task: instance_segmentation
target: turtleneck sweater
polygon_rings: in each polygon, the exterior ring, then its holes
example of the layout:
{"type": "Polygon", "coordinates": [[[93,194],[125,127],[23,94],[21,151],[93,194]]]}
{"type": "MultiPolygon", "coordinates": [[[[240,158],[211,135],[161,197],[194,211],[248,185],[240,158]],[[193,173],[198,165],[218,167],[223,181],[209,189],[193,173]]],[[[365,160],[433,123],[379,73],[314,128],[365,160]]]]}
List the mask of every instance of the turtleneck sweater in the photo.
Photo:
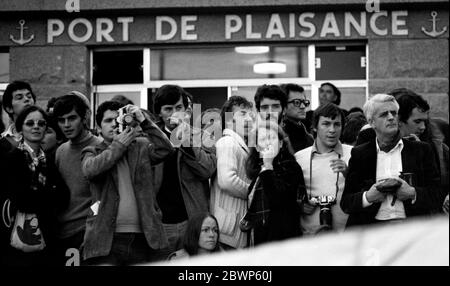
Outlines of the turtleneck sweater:
{"type": "Polygon", "coordinates": [[[70,141],[63,143],[56,151],[55,163],[63,179],[70,190],[70,200],[67,209],[58,215],[58,220],[60,224],[59,233],[59,238],[66,238],[72,236],[85,229],[85,222],[88,215],[91,202],[91,195],[89,187],[89,182],[83,175],[81,169],[81,151],[88,146],[95,146],[101,142],[102,140],[94,136],[90,132],[86,132],[86,134],[74,142],[70,141]]]}

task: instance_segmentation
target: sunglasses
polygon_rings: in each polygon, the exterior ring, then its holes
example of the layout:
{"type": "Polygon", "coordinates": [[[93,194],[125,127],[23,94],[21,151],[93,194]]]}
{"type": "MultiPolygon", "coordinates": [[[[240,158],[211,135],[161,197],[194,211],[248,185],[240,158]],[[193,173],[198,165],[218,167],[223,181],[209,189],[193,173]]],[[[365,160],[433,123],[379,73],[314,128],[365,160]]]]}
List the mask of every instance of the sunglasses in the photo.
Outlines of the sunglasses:
{"type": "Polygon", "coordinates": [[[288,101],[288,103],[294,103],[292,104],[296,107],[300,107],[302,103],[305,107],[308,107],[310,105],[310,101],[308,100],[299,99],[295,99],[291,101],[288,101]]]}
{"type": "Polygon", "coordinates": [[[36,123],[37,125],[37,126],[42,128],[47,126],[47,122],[44,120],[28,120],[24,122],[24,125],[28,127],[34,127],[36,123]]]}

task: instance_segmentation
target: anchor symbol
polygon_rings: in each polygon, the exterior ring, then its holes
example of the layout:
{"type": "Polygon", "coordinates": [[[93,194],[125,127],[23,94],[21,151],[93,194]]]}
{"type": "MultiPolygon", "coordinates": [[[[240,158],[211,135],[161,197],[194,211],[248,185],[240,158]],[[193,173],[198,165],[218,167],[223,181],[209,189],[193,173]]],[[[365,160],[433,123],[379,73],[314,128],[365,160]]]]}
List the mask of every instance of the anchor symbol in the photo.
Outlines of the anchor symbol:
{"type": "Polygon", "coordinates": [[[447,31],[447,26],[444,27],[441,31],[437,31],[436,28],[436,23],[438,19],[436,18],[438,13],[436,11],[432,11],[431,13],[432,19],[429,19],[429,21],[432,21],[432,25],[433,29],[431,31],[427,31],[424,27],[421,28],[422,32],[429,36],[433,37],[437,37],[441,35],[447,31]]]}
{"type": "Polygon", "coordinates": [[[15,39],[11,34],[10,36],[10,40],[20,45],[22,45],[26,44],[30,42],[34,39],[34,34],[33,34],[27,39],[24,38],[24,30],[27,29],[28,29],[28,27],[24,27],[25,23],[25,20],[20,20],[19,23],[20,27],[17,27],[15,28],[20,30],[20,37],[19,39],[15,39]]]}

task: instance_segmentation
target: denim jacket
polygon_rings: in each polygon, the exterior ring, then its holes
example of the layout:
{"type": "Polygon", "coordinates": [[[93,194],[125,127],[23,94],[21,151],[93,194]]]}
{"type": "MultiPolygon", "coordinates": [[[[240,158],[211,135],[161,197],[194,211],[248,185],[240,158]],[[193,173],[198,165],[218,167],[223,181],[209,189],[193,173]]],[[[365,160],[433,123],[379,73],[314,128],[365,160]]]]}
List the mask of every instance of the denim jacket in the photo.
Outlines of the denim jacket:
{"type": "Polygon", "coordinates": [[[127,147],[117,141],[113,141],[109,146],[104,141],[95,147],[91,146],[85,148],[82,153],[82,172],[90,181],[90,186],[92,197],[92,203],[100,201],[97,216],[92,211],[86,222],[86,232],[82,248],[83,254],[83,259],[108,255],[111,249],[120,199],[117,187],[118,183],[117,162],[126,154],[140,218],[141,222],[141,227],[149,246],[153,249],[161,249],[169,246],[167,241],[162,222],[162,214],[156,200],[156,194],[152,182],[152,165],[157,164],[173,151],[171,143],[155,124],[146,120],[140,124],[147,137],[139,137],[127,147]]]}

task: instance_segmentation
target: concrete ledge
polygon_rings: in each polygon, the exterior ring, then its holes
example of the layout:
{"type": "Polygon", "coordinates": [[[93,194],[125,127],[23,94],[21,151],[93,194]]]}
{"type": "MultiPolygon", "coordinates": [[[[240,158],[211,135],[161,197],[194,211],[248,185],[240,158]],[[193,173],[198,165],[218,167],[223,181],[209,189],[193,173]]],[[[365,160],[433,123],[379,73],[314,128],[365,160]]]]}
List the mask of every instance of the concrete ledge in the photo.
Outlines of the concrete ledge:
{"type": "MultiPolygon", "coordinates": [[[[126,1],[118,0],[100,0],[82,1],[80,0],[81,10],[93,11],[112,10],[160,9],[198,8],[218,8],[257,7],[290,6],[305,6],[316,7],[338,6],[347,5],[365,7],[365,1],[357,0],[337,0],[333,1],[329,0],[261,0],[257,1],[247,0],[192,0],[188,1],[178,0],[130,0],[126,1]]],[[[61,11],[65,11],[66,1],[62,0],[31,1],[29,0],[16,0],[12,1],[0,1],[0,12],[61,11]]],[[[382,0],[381,5],[413,5],[417,8],[417,5],[426,5],[441,4],[448,5],[448,1],[436,0],[382,0]]]]}

